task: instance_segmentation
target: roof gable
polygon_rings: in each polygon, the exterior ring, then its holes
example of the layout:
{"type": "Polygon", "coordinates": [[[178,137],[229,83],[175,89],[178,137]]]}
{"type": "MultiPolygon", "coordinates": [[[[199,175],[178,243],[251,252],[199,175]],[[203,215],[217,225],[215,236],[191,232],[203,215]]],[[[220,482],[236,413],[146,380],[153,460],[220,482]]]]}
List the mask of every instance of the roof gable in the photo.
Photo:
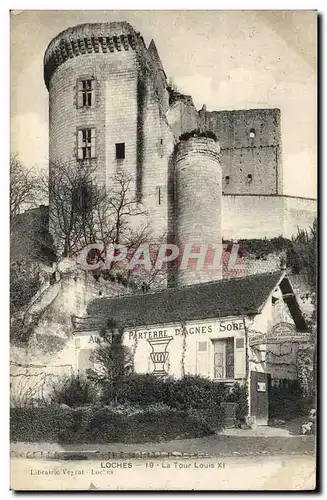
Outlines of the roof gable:
{"type": "Polygon", "coordinates": [[[302,332],[307,331],[307,325],[304,317],[291,284],[290,280],[286,276],[281,279],[281,281],[279,285],[282,292],[284,302],[286,304],[294,322],[297,330],[302,332]]]}

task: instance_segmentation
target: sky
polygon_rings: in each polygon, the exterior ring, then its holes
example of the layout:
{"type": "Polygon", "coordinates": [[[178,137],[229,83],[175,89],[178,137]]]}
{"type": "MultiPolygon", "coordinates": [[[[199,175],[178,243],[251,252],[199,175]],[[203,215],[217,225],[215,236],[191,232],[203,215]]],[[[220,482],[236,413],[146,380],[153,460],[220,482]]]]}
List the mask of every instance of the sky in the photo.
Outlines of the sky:
{"type": "Polygon", "coordinates": [[[48,156],[48,93],[43,80],[43,57],[47,46],[53,37],[68,27],[87,22],[128,21],[142,34],[147,45],[154,39],[166,73],[183,93],[191,94],[198,110],[205,103],[208,110],[263,108],[281,108],[284,194],[316,198],[316,162],[317,120],[316,100],[317,88],[316,51],[316,11],[139,11],[11,11],[11,151],[17,154],[27,167],[46,167],[48,156]]]}

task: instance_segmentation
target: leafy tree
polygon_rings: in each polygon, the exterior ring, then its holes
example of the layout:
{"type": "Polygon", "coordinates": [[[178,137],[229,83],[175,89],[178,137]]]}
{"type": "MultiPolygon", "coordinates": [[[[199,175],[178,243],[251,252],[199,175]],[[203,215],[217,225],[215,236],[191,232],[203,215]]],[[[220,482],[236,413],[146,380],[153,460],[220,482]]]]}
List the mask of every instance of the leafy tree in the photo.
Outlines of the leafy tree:
{"type": "Polygon", "coordinates": [[[302,230],[298,229],[298,233],[294,239],[292,249],[288,251],[287,256],[288,264],[294,273],[303,273],[306,277],[312,292],[312,300],[314,308],[312,315],[308,323],[308,328],[312,335],[312,344],[308,345],[299,352],[299,374],[305,393],[313,395],[315,391],[317,371],[317,322],[316,299],[317,277],[317,220],[315,220],[309,231],[302,230]]]}
{"type": "Polygon", "coordinates": [[[287,253],[287,263],[294,273],[297,274],[301,272],[305,274],[312,289],[314,292],[316,290],[317,270],[317,220],[315,220],[309,231],[298,229],[298,234],[292,240],[292,246],[287,253]]]}
{"type": "Polygon", "coordinates": [[[10,302],[11,314],[13,315],[28,303],[36,293],[38,291],[40,284],[40,279],[38,270],[36,266],[27,265],[23,262],[13,262],[10,266],[10,302]]]}

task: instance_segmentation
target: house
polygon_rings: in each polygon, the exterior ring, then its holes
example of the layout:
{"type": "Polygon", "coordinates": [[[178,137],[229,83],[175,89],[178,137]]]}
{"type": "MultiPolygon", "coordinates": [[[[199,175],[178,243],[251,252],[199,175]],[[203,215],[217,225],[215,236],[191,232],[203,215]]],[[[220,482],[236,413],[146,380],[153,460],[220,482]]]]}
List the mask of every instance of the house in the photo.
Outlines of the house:
{"type": "Polygon", "coordinates": [[[142,294],[109,298],[99,298],[92,302],[88,308],[89,316],[85,318],[73,318],[76,356],[76,369],[82,372],[93,366],[90,356],[96,344],[102,341],[101,334],[109,320],[124,329],[123,342],[131,351],[133,369],[138,373],[152,373],[159,376],[169,375],[179,378],[186,374],[199,375],[231,386],[236,382],[248,385],[250,415],[255,416],[258,423],[266,424],[268,420],[269,385],[277,379],[297,379],[297,352],[303,343],[309,342],[311,338],[288,277],[284,271],[210,282],[142,294]]]}

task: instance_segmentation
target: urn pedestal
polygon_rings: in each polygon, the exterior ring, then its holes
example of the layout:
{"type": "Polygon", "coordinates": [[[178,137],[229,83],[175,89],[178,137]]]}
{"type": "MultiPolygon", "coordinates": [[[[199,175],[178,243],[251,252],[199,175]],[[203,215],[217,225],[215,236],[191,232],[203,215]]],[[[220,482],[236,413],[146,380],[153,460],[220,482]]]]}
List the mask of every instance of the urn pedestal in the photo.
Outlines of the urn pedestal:
{"type": "Polygon", "coordinates": [[[152,350],[150,357],[154,365],[154,369],[153,374],[159,376],[164,376],[169,375],[165,369],[165,364],[168,358],[169,353],[167,351],[167,347],[169,343],[173,337],[163,337],[161,338],[153,338],[147,340],[151,346],[152,350]]]}

